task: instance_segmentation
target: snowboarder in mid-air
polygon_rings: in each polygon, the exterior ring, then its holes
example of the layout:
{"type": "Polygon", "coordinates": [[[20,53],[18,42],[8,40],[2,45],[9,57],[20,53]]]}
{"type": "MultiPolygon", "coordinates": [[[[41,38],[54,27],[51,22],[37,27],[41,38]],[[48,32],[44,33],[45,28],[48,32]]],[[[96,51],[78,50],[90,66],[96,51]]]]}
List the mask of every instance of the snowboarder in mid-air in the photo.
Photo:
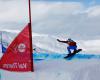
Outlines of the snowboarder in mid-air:
{"type": "Polygon", "coordinates": [[[67,49],[69,54],[67,55],[73,54],[71,53],[75,54],[83,49],[77,49],[77,43],[70,38],[69,39],[65,41],[60,41],[62,40],[57,39],[58,42],[60,42],[68,44],[68,45],[67,49]],[[72,51],[73,49],[73,53],[72,51]]]}

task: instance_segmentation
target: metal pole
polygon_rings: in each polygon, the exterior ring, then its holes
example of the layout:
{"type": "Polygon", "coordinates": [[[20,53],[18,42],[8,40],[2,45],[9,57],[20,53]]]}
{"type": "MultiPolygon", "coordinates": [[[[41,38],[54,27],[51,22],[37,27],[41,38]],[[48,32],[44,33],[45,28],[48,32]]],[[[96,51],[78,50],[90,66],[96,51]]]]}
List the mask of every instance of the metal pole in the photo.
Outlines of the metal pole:
{"type": "Polygon", "coordinates": [[[32,30],[31,17],[31,4],[30,0],[28,1],[29,3],[29,29],[30,41],[30,47],[31,57],[30,55],[31,59],[31,67],[32,71],[31,69],[32,73],[34,71],[33,64],[33,55],[32,42],[32,30]]]}
{"type": "Polygon", "coordinates": [[[29,1],[29,23],[31,23],[31,4],[30,0],[29,1]]]}

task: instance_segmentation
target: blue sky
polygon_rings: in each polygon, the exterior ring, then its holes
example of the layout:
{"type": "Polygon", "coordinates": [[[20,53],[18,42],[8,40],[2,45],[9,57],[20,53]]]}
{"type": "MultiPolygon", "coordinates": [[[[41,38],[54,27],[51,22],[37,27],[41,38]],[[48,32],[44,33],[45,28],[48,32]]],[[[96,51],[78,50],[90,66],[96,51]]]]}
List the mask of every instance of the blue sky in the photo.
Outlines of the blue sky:
{"type": "Polygon", "coordinates": [[[50,2],[59,2],[57,1],[62,2],[82,2],[86,4],[88,4],[92,2],[94,2],[98,4],[100,3],[100,0],[31,0],[34,1],[39,1],[43,2],[41,1],[50,2]]]}
{"type": "Polygon", "coordinates": [[[99,4],[98,5],[100,4],[100,0],[32,0],[34,1],[47,2],[81,2],[87,6],[99,4]]]}

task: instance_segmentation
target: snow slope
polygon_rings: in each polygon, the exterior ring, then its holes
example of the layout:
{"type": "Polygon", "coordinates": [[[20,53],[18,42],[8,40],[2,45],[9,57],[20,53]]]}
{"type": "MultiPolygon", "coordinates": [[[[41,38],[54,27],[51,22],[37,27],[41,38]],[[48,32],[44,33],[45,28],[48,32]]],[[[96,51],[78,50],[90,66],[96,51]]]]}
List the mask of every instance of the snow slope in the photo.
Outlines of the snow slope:
{"type": "MultiPolygon", "coordinates": [[[[68,37],[69,36],[66,37],[65,35],[65,37],[61,35],[55,35],[57,36],[44,34],[32,33],[33,48],[36,48],[36,50],[38,53],[41,52],[56,53],[66,53],[66,49],[67,45],[65,44],[64,44],[57,42],[56,38],[57,39],[58,38],[62,40],[66,40],[68,37]]],[[[83,53],[87,53],[85,54],[89,53],[98,54],[96,53],[100,54],[100,48],[99,50],[100,44],[100,39],[88,40],[79,40],[81,39],[77,40],[79,39],[75,40],[78,44],[78,48],[82,48],[83,49],[83,53]]],[[[3,41],[8,43],[9,45],[12,41],[20,31],[16,31],[15,29],[15,31],[11,30],[7,30],[3,31],[3,41]]]]}
{"type": "Polygon", "coordinates": [[[35,71],[33,72],[23,72],[25,73],[12,72],[1,70],[0,69],[1,76],[1,80],[100,80],[100,60],[93,59],[89,60],[75,60],[69,61],[62,59],[47,59],[49,60],[38,61],[40,62],[35,62],[34,65],[35,71]]]}

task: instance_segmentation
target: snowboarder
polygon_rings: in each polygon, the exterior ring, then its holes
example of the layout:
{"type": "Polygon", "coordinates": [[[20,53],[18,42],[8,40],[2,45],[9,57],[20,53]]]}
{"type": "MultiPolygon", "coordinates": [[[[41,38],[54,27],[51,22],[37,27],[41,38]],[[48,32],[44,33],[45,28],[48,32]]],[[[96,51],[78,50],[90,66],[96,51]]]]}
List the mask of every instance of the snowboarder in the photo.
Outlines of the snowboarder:
{"type": "Polygon", "coordinates": [[[68,46],[67,49],[69,54],[74,53],[77,51],[77,45],[75,41],[74,42],[71,38],[67,38],[69,39],[65,41],[62,41],[58,39],[56,40],[59,42],[65,43],[69,45],[68,46]],[[74,50],[73,51],[73,52],[70,51],[74,50]]]}

